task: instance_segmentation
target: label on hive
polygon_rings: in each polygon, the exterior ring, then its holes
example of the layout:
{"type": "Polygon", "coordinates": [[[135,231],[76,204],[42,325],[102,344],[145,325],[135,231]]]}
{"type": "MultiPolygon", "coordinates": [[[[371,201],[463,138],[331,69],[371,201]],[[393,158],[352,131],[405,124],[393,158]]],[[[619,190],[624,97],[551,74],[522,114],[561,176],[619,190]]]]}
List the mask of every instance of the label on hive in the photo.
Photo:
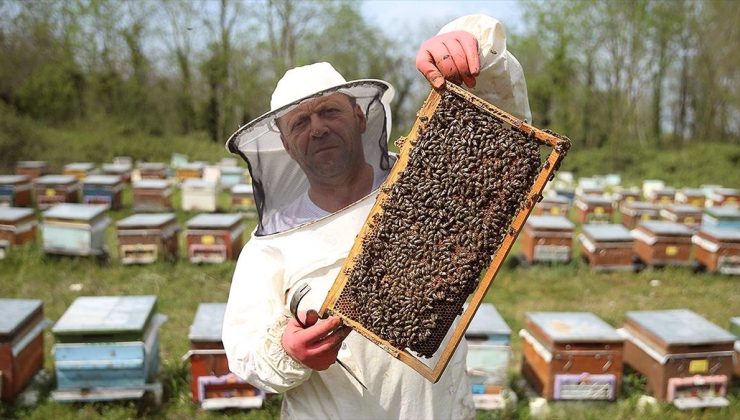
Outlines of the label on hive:
{"type": "Polygon", "coordinates": [[[562,375],[555,375],[554,392],[553,398],[563,400],[604,400],[614,398],[615,392],[615,376],[611,374],[597,374],[593,375],[585,374],[564,374],[562,375]]]}
{"type": "Polygon", "coordinates": [[[54,189],[48,188],[45,191],[45,195],[48,197],[54,196],[56,193],[54,189]]]}
{"type": "Polygon", "coordinates": [[[703,359],[699,360],[691,360],[689,364],[689,373],[695,374],[696,373],[706,373],[708,370],[708,360],[706,359],[703,359]]]}
{"type": "Polygon", "coordinates": [[[604,208],[599,206],[594,209],[594,213],[597,215],[603,215],[604,213],[604,208]]]}
{"type": "Polygon", "coordinates": [[[215,239],[213,235],[205,235],[201,237],[201,243],[205,245],[211,245],[215,243],[215,239]]]}
{"type": "Polygon", "coordinates": [[[674,256],[678,254],[678,248],[675,246],[667,246],[666,249],[666,255],[669,256],[674,256]]]}
{"type": "Polygon", "coordinates": [[[560,212],[560,208],[556,207],[554,207],[550,209],[550,214],[553,215],[560,215],[561,211],[560,212]]]}
{"type": "Polygon", "coordinates": [[[567,262],[570,258],[570,247],[562,245],[536,245],[534,248],[534,259],[540,261],[550,261],[567,262]]]}

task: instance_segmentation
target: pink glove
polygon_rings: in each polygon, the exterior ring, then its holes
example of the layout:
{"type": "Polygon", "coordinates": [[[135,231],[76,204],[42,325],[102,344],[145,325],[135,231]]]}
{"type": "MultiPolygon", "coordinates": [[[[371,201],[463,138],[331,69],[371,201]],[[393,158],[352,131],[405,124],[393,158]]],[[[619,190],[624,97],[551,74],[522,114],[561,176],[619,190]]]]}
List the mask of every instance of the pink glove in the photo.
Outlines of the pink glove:
{"type": "Polygon", "coordinates": [[[339,317],[332,317],[319,321],[317,311],[308,311],[305,323],[308,326],[304,329],[295,319],[290,318],[282,336],[282,345],[288,355],[312,369],[319,371],[325,370],[335,362],[342,342],[352,330],[348,326],[342,326],[339,317]]]}
{"type": "Polygon", "coordinates": [[[442,87],[445,79],[459,85],[463,82],[469,87],[475,87],[475,78],[480,72],[480,63],[477,40],[472,34],[464,31],[455,31],[438,35],[429,39],[422,44],[417,54],[416,61],[417,68],[430,83],[433,87],[438,89],[442,87]]]}

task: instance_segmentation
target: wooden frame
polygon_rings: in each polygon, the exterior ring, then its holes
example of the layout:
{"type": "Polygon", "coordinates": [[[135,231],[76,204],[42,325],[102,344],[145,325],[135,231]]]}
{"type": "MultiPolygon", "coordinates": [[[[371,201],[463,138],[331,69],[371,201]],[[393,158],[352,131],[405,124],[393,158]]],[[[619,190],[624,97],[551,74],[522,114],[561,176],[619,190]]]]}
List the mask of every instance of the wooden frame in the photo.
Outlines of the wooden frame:
{"type": "Polygon", "coordinates": [[[361,253],[363,240],[371,231],[371,221],[374,215],[383,213],[381,205],[388,199],[388,192],[408,163],[409,157],[422,128],[427,124],[441,102],[442,96],[436,91],[432,91],[422,106],[408,136],[400,138],[397,143],[400,150],[398,160],[380,189],[377,199],[357,237],[354,244],[320,310],[320,316],[331,314],[340,317],[343,322],[399,360],[414,369],[428,380],[436,383],[441,376],[490,286],[499,269],[502,265],[532,209],[539,199],[547,182],[554,177],[555,172],[570,146],[570,141],[536,128],[495,107],[457,86],[447,83],[445,88],[497,120],[553,149],[548,156],[534,182],[523,207],[515,217],[500,247],[494,254],[491,262],[477,286],[451,335],[446,347],[436,350],[440,356],[435,365],[431,368],[406,350],[397,348],[370,331],[361,324],[338,311],[335,306],[351,272],[355,257],[361,253]]]}

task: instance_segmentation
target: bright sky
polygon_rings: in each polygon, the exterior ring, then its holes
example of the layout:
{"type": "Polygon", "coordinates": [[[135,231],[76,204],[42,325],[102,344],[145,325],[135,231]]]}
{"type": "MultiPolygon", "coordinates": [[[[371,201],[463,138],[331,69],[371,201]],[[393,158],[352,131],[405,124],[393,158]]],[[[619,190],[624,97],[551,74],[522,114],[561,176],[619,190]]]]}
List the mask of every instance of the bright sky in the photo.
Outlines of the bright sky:
{"type": "MultiPolygon", "coordinates": [[[[362,11],[367,18],[378,26],[387,30],[389,35],[403,34],[407,30],[417,27],[419,23],[425,22],[436,23],[440,22],[445,23],[457,17],[469,14],[480,13],[486,14],[496,18],[503,23],[507,31],[514,31],[521,28],[522,23],[522,11],[518,0],[490,0],[486,1],[472,0],[443,1],[437,0],[365,0],[362,7],[362,11]]],[[[433,34],[440,28],[433,28],[433,34]]]]}

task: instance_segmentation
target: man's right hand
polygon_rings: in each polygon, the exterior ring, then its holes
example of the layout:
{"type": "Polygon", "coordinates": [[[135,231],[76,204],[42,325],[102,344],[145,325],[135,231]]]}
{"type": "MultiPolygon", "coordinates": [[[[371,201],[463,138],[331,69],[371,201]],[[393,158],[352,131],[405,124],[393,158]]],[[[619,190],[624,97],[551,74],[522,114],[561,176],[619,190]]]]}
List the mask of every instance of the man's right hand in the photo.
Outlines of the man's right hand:
{"type": "Polygon", "coordinates": [[[287,354],[304,365],[318,371],[326,370],[336,361],[339,350],[343,341],[351,331],[349,327],[341,325],[339,317],[332,317],[320,321],[315,311],[309,311],[306,317],[306,328],[303,328],[294,318],[289,320],[282,337],[282,345],[287,354]]]}

